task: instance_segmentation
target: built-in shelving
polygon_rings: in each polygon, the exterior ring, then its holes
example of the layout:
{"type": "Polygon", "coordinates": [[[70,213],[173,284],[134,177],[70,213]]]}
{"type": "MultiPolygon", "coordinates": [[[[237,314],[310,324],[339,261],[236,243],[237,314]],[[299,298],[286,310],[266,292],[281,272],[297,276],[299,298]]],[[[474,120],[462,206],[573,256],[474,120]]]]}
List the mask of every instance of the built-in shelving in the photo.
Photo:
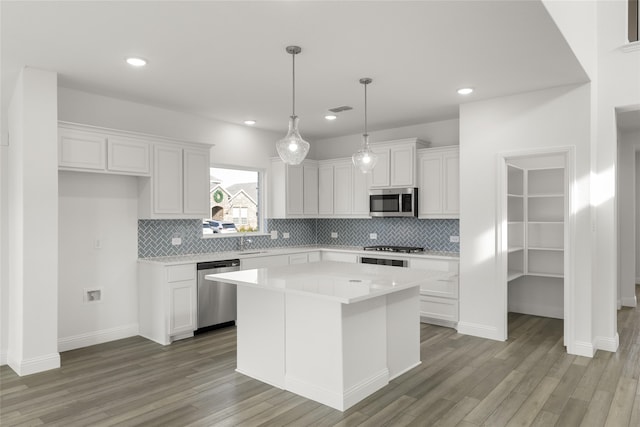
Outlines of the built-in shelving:
{"type": "Polygon", "coordinates": [[[532,162],[515,163],[507,166],[508,179],[507,192],[507,222],[508,258],[507,279],[509,283],[509,310],[529,314],[563,318],[564,240],[564,231],[566,210],[564,169],[554,164],[548,167],[532,162]]]}

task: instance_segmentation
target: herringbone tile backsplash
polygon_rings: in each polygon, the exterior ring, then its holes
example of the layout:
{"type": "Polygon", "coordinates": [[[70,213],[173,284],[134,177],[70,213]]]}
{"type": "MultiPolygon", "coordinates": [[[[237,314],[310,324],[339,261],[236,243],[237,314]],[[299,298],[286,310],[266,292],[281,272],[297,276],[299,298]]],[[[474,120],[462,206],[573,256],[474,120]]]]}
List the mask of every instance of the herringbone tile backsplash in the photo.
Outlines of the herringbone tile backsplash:
{"type": "MultiPolygon", "coordinates": [[[[252,249],[258,249],[319,244],[324,245],[357,246],[382,245],[419,246],[429,250],[459,252],[459,243],[449,243],[449,236],[459,236],[459,220],[424,220],[413,218],[375,218],[373,219],[267,219],[266,224],[267,231],[277,230],[279,237],[273,241],[269,236],[251,236],[252,243],[248,247],[252,249]],[[377,239],[372,241],[369,237],[370,233],[377,233],[377,239]],[[285,231],[291,236],[286,240],[282,236],[285,231]],[[338,238],[331,238],[331,232],[337,232],[338,238]]],[[[202,220],[138,220],[138,257],[153,257],[230,251],[239,250],[239,237],[219,238],[202,238],[202,220]],[[172,237],[180,237],[183,244],[176,246],[171,244],[172,237]]]]}

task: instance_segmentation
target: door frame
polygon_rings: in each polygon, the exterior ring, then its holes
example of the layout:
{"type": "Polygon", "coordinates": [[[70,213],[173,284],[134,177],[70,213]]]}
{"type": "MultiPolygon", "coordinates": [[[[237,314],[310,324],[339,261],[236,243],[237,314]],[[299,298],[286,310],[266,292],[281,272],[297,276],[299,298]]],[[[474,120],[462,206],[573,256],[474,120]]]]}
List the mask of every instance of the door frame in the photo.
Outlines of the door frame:
{"type": "Polygon", "coordinates": [[[553,147],[521,150],[498,153],[498,161],[496,209],[496,261],[498,269],[499,286],[501,295],[500,304],[501,309],[504,314],[503,327],[501,332],[504,340],[508,340],[508,229],[507,206],[507,165],[510,160],[527,157],[550,155],[560,155],[564,157],[565,179],[564,183],[565,189],[564,216],[565,220],[564,233],[564,342],[569,354],[581,354],[575,343],[575,286],[574,279],[575,261],[574,257],[576,218],[574,196],[574,188],[576,183],[575,168],[575,147],[570,146],[553,147]]]}

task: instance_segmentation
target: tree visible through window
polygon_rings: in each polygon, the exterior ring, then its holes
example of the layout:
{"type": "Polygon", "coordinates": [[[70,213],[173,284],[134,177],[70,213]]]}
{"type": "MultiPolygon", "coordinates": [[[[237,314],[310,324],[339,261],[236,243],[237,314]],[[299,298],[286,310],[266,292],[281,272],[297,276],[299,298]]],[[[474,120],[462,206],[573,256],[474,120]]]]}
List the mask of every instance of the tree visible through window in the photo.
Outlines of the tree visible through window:
{"type": "Polygon", "coordinates": [[[211,217],[203,220],[203,230],[205,234],[241,232],[256,232],[260,230],[259,190],[260,186],[260,173],[254,170],[221,168],[211,167],[210,172],[210,207],[211,217]]]}

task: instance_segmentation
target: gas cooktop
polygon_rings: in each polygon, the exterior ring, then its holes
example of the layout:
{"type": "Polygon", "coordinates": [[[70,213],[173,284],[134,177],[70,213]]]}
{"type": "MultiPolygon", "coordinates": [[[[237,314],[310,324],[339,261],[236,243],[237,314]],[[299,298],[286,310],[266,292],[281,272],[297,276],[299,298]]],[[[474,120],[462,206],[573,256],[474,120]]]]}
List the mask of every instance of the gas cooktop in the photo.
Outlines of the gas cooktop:
{"type": "Polygon", "coordinates": [[[425,248],[417,247],[395,246],[381,245],[377,246],[367,246],[362,249],[369,251],[381,251],[388,252],[409,253],[414,253],[423,252],[425,248]]]}

